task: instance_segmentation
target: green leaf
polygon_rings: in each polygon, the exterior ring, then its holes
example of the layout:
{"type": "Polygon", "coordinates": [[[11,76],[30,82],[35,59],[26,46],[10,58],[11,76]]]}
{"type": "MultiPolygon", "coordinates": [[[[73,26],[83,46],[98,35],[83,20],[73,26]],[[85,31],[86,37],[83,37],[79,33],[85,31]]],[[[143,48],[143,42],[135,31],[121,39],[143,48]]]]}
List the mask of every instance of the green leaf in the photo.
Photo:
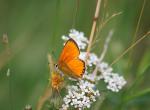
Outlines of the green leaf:
{"type": "Polygon", "coordinates": [[[144,71],[140,73],[135,79],[133,83],[129,88],[128,91],[131,92],[137,87],[138,87],[138,86],[143,79],[144,75],[147,75],[145,74],[150,73],[150,64],[146,69],[142,70],[144,71]]]}
{"type": "Polygon", "coordinates": [[[134,99],[138,98],[149,93],[150,93],[150,88],[146,88],[148,89],[145,89],[132,95],[127,98],[126,99],[125,101],[127,102],[134,99]]]}

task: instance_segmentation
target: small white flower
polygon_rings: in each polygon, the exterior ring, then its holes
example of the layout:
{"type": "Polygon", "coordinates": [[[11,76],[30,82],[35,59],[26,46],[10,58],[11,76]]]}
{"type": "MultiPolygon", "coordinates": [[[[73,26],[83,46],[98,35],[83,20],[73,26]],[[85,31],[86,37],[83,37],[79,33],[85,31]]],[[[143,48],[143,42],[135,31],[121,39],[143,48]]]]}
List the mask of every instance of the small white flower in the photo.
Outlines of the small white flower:
{"type": "Polygon", "coordinates": [[[107,80],[108,83],[107,88],[113,91],[114,92],[118,92],[121,88],[122,90],[122,88],[126,83],[125,79],[121,76],[117,75],[119,74],[113,73],[109,76],[110,78],[109,83],[107,80]]]}
{"type": "Polygon", "coordinates": [[[80,32],[74,29],[71,29],[69,35],[67,36],[62,36],[62,38],[65,42],[66,41],[70,38],[71,38],[76,41],[80,49],[85,49],[88,43],[88,41],[87,37],[85,37],[83,32],[80,32]]]}
{"type": "Polygon", "coordinates": [[[124,76],[119,76],[119,74],[115,73],[112,72],[113,69],[111,67],[110,68],[106,62],[99,62],[97,66],[98,66],[98,69],[101,73],[101,79],[104,79],[104,82],[108,84],[107,86],[107,90],[108,89],[114,92],[120,92],[118,91],[122,89],[122,87],[126,84],[126,80],[122,77],[124,76]]]}
{"type": "Polygon", "coordinates": [[[96,101],[96,98],[100,95],[98,90],[92,89],[96,86],[94,84],[84,80],[80,80],[77,84],[78,85],[74,86],[76,85],[68,86],[68,95],[65,96],[63,100],[64,100],[64,104],[62,106],[61,110],[64,110],[65,107],[65,110],[68,104],[68,107],[81,108],[79,109],[90,108],[91,104],[96,101]]]}

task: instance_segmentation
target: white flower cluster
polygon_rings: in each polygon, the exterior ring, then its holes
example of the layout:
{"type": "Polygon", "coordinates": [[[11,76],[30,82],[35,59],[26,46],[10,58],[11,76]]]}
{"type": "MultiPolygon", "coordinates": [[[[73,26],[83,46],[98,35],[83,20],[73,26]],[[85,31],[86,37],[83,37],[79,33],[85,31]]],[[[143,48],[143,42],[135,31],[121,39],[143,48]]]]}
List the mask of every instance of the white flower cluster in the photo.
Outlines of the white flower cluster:
{"type": "Polygon", "coordinates": [[[62,106],[61,110],[67,110],[68,107],[78,108],[78,110],[81,110],[85,108],[90,108],[91,104],[96,101],[96,97],[100,96],[100,94],[98,90],[95,90],[95,86],[94,84],[84,80],[80,80],[75,87],[73,84],[72,86],[68,86],[68,96],[67,94],[64,98],[64,104],[62,106]]]}
{"type": "Polygon", "coordinates": [[[108,84],[107,86],[107,90],[108,89],[114,92],[119,92],[119,89],[120,91],[125,84],[126,84],[126,80],[121,76],[119,76],[119,74],[111,72],[114,70],[110,67],[109,67],[107,63],[103,62],[99,62],[98,66],[97,64],[98,68],[98,69],[101,73],[101,79],[104,79],[104,82],[108,84]]]}
{"type": "MultiPolygon", "coordinates": [[[[81,110],[85,108],[90,108],[91,104],[96,101],[96,96],[97,98],[100,94],[99,91],[94,88],[96,88],[96,84],[98,81],[103,79],[104,81],[107,85],[107,89],[113,91],[113,92],[117,92],[122,89],[122,88],[126,83],[125,79],[123,77],[116,73],[113,73],[113,69],[105,62],[102,62],[103,59],[105,55],[108,45],[110,38],[107,38],[106,41],[107,41],[104,45],[104,50],[102,53],[101,57],[99,59],[95,53],[89,53],[89,56],[87,60],[87,67],[90,68],[93,66],[97,68],[98,72],[102,73],[99,75],[97,75],[95,71],[90,74],[89,71],[85,71],[85,73],[83,76],[82,80],[74,80],[72,81],[77,81],[76,85],[74,85],[68,86],[67,91],[68,89],[68,94],[64,97],[63,102],[63,104],[61,110],[66,110],[70,107],[71,108],[76,108],[79,110],[81,110]]],[[[88,41],[83,32],[80,32],[74,29],[71,29],[69,35],[67,36],[62,36],[62,38],[65,42],[66,41],[70,38],[74,39],[77,43],[80,49],[84,50],[86,47],[88,43],[88,41]]],[[[83,51],[79,53],[81,54],[80,55],[79,58],[85,61],[87,53],[83,51]]]]}
{"type": "Polygon", "coordinates": [[[65,42],[66,41],[70,38],[71,38],[76,41],[80,49],[85,49],[88,43],[88,41],[87,37],[85,37],[83,32],[80,32],[74,29],[71,29],[69,35],[67,36],[62,36],[62,38],[65,42]]]}
{"type": "MultiPolygon", "coordinates": [[[[89,56],[87,60],[87,65],[90,66],[96,65],[98,61],[98,58],[96,54],[94,53],[89,53],[89,56]]],[[[81,52],[79,58],[83,60],[84,61],[85,61],[86,55],[88,53],[84,52],[81,52]]]]}

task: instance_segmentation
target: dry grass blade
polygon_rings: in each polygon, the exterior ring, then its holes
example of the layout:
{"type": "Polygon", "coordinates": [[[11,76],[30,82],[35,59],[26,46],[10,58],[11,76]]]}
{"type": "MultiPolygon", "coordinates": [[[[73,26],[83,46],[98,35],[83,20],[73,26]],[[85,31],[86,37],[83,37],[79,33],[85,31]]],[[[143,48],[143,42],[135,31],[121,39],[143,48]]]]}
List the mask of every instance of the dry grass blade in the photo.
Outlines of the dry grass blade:
{"type": "Polygon", "coordinates": [[[47,99],[51,96],[52,92],[51,88],[49,87],[47,87],[44,93],[40,98],[37,104],[36,109],[37,110],[41,110],[43,106],[43,105],[47,99]]]}
{"type": "MultiPolygon", "coordinates": [[[[135,41],[137,36],[137,33],[139,29],[141,20],[143,13],[146,1],[147,0],[144,0],[142,6],[138,20],[138,22],[136,27],[135,32],[133,36],[132,43],[131,43],[132,45],[135,41]]],[[[132,52],[132,50],[129,55],[129,59],[128,62],[129,63],[131,58],[132,52]]],[[[129,65],[130,64],[128,64],[128,65],[129,65]]]]}
{"type": "Polygon", "coordinates": [[[137,33],[139,29],[140,24],[143,13],[146,1],[147,0],[144,0],[143,3],[141,11],[139,17],[138,21],[134,35],[133,40],[132,44],[136,39],[137,33]]]}
{"type": "Polygon", "coordinates": [[[121,12],[117,12],[119,13],[115,13],[105,20],[102,24],[100,29],[102,29],[110,20],[119,15],[123,13],[121,12]]]}
{"type": "MultiPolygon", "coordinates": [[[[52,93],[51,85],[50,87],[48,83],[48,86],[45,90],[43,95],[42,95],[38,101],[36,108],[36,110],[41,110],[43,106],[43,105],[45,102],[45,100],[46,102],[51,95],[52,93]]],[[[54,70],[52,57],[49,53],[48,55],[48,59],[50,71],[50,74],[49,78],[51,76],[51,72],[53,71],[53,68],[54,70]]]]}
{"type": "Polygon", "coordinates": [[[116,62],[120,60],[120,58],[121,58],[134,47],[145,38],[150,34],[150,31],[149,31],[145,34],[133,44],[129,47],[120,55],[118,55],[120,56],[116,58],[111,64],[111,66],[116,63],[116,62]]]}

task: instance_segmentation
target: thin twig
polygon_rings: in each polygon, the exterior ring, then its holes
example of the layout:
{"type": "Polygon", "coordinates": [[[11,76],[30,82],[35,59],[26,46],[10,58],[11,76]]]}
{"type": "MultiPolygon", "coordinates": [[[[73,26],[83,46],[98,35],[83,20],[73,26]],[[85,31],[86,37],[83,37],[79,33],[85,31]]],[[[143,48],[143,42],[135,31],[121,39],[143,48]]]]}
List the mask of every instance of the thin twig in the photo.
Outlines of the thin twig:
{"type": "Polygon", "coordinates": [[[36,107],[36,110],[41,110],[43,106],[43,105],[47,99],[51,96],[52,92],[51,88],[49,87],[47,88],[46,89],[44,93],[40,98],[36,107]]]}
{"type": "Polygon", "coordinates": [[[105,20],[102,24],[100,29],[102,29],[110,20],[119,15],[123,13],[121,12],[117,12],[119,13],[115,13],[105,20]]]}
{"type": "Polygon", "coordinates": [[[107,23],[113,19],[115,17],[123,13],[121,12],[117,12],[119,13],[115,13],[109,17],[103,22],[102,23],[102,24],[97,27],[97,32],[95,33],[97,33],[95,38],[92,43],[92,45],[93,45],[100,40],[100,38],[97,40],[96,40],[99,35],[101,31],[107,23]]]}
{"type": "Polygon", "coordinates": [[[121,58],[134,47],[146,37],[150,34],[150,31],[149,31],[145,34],[133,44],[129,47],[120,55],[118,56],[120,57],[118,57],[112,62],[110,66],[112,66],[114,64],[121,58]]]}
{"type": "Polygon", "coordinates": [[[99,59],[99,61],[102,61],[107,51],[109,42],[110,42],[112,36],[114,31],[112,30],[111,30],[108,35],[108,36],[105,41],[103,50],[101,55],[99,59]]]}
{"type": "MultiPolygon", "coordinates": [[[[99,58],[99,62],[101,62],[103,59],[107,51],[109,43],[113,34],[113,30],[111,30],[108,35],[105,41],[103,50],[99,58]]],[[[94,76],[96,76],[98,69],[98,67],[96,66],[93,72],[94,76]]]]}
{"type": "Polygon", "coordinates": [[[90,50],[91,50],[92,43],[95,32],[97,22],[99,14],[100,7],[101,1],[102,0],[97,0],[97,4],[94,17],[93,22],[93,23],[90,35],[89,39],[89,43],[87,48],[87,52],[86,59],[88,58],[90,50]]]}

